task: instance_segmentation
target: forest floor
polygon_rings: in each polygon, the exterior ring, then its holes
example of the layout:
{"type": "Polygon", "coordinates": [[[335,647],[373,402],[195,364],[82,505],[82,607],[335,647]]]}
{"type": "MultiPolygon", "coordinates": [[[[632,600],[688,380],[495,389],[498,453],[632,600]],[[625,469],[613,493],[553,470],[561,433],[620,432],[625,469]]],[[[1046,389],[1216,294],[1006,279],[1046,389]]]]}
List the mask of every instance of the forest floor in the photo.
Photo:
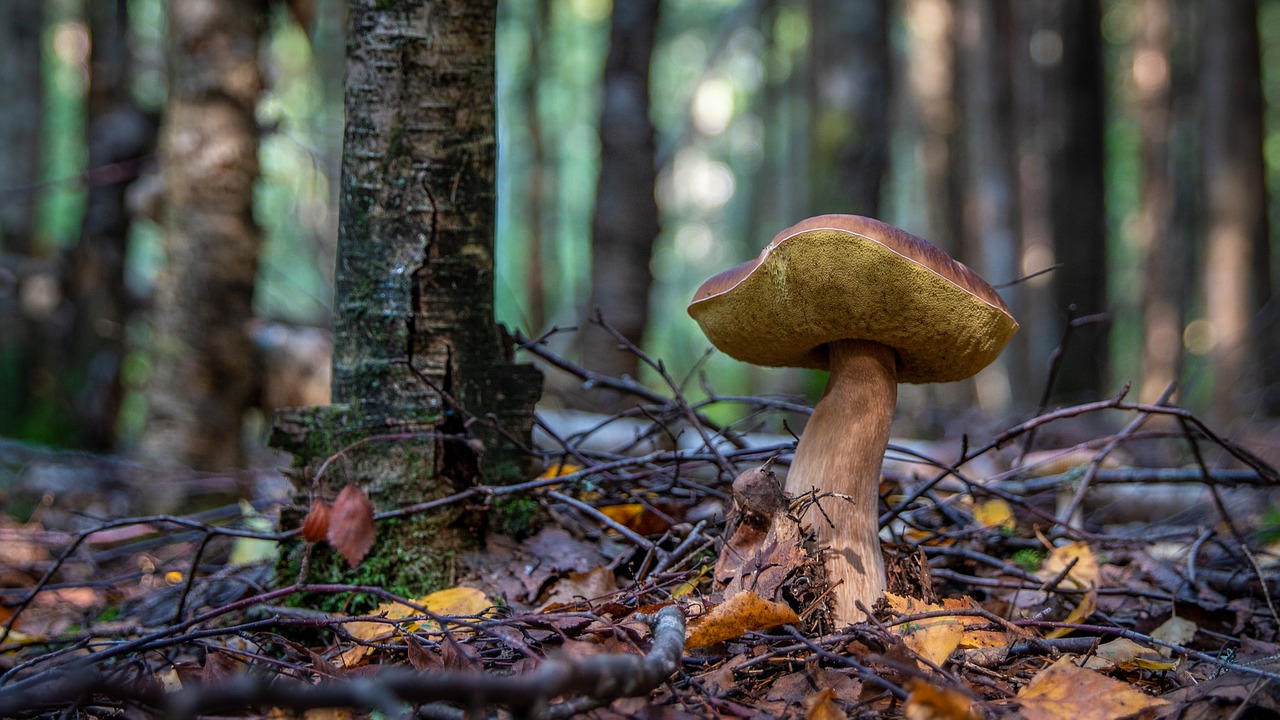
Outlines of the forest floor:
{"type": "MultiPolygon", "coordinates": [[[[803,408],[771,398],[715,398],[691,405],[672,381],[670,393],[641,392],[637,407],[581,432],[553,437],[543,476],[495,492],[536,502],[536,523],[521,537],[490,536],[485,547],[460,560],[457,586],[418,598],[397,597],[383,588],[273,582],[270,558],[277,541],[300,533],[358,556],[348,537],[377,533],[377,522],[334,506],[329,520],[343,533],[271,527],[274,499],[262,496],[192,515],[103,518],[100,512],[70,512],[50,493],[20,519],[0,515],[0,717],[250,716],[479,718],[484,717],[784,718],[905,717],[921,720],[1015,716],[1031,718],[1229,718],[1280,714],[1280,612],[1272,467],[1180,408],[1113,399],[1045,412],[1006,430],[928,453],[892,442],[879,494],[891,593],[861,624],[835,628],[827,612],[820,553],[797,522],[804,499],[754,522],[755,539],[736,534],[747,520],[730,487],[738,474],[765,483],[787,460],[791,443],[753,445],[742,430],[803,408]],[[733,401],[751,408],[737,434],[704,418],[708,404],[733,401]],[[294,607],[288,599],[305,592],[350,597],[347,615],[294,607]],[[726,537],[754,561],[727,576],[720,558],[726,537]],[[1087,437],[1099,415],[1121,420],[1123,430],[1087,437]],[[1046,438],[1084,438],[1048,452],[1046,438]],[[628,439],[598,441],[623,425],[628,439]]],[[[537,345],[526,348],[582,381],[590,375],[537,345]]],[[[625,380],[589,378],[609,390],[637,390],[625,380]]],[[[368,501],[355,489],[340,503],[368,501]]],[[[470,489],[457,502],[488,494],[470,489]]]]}

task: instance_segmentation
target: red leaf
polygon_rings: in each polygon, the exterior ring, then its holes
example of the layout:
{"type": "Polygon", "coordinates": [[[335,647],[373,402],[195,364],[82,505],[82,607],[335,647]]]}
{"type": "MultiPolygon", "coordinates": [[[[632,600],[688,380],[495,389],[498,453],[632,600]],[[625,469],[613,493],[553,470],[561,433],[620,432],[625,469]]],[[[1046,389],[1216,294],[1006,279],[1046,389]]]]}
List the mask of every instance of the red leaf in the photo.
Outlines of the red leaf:
{"type": "Polygon", "coordinates": [[[304,521],[301,533],[304,539],[310,542],[317,542],[324,539],[328,533],[330,522],[331,508],[327,503],[317,499],[312,504],[309,512],[304,521]]]}
{"type": "Polygon", "coordinates": [[[373,518],[374,508],[364,491],[353,485],[347,485],[339,494],[331,510],[327,536],[328,542],[345,557],[350,567],[355,569],[372,546],[376,533],[373,518]]]}

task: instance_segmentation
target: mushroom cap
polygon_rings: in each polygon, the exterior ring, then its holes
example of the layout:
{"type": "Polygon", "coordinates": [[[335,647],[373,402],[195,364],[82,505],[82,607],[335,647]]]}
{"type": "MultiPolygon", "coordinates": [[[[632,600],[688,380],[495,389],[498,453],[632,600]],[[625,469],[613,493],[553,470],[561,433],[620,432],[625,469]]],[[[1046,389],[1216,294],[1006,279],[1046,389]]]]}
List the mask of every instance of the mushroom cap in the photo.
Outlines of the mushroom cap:
{"type": "Polygon", "coordinates": [[[825,215],[807,219],[779,233],[757,258],[708,279],[695,294],[688,311],[716,347],[732,357],[755,365],[828,369],[826,344],[839,339],[858,339],[879,342],[896,349],[900,383],[948,382],[970,377],[993,362],[1019,327],[997,292],[977,274],[925,240],[877,220],[853,215],[825,215]]]}

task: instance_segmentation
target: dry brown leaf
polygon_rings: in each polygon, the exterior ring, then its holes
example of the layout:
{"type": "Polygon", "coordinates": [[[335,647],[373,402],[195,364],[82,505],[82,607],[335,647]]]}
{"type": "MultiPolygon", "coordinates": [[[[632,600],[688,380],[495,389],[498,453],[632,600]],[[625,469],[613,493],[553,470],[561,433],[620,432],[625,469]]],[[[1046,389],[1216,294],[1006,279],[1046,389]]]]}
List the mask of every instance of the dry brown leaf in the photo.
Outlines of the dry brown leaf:
{"type": "Polygon", "coordinates": [[[829,688],[818,692],[805,699],[803,704],[805,709],[805,720],[847,720],[848,715],[834,702],[835,692],[829,688]]]}
{"type": "Polygon", "coordinates": [[[1063,581],[1066,587],[1074,586],[1082,589],[1096,585],[1100,570],[1098,562],[1091,548],[1084,542],[1078,541],[1059,547],[1055,547],[1045,560],[1037,575],[1041,579],[1047,582],[1057,577],[1070,565],[1071,569],[1063,581]]]}
{"type": "MultiPolygon", "coordinates": [[[[1184,646],[1192,640],[1197,630],[1197,625],[1192,621],[1177,616],[1173,616],[1152,631],[1151,637],[1172,644],[1184,646]]],[[[1169,657],[1172,652],[1172,648],[1162,647],[1159,651],[1162,656],[1169,657]]]]}
{"type": "Polygon", "coordinates": [[[304,539],[309,542],[318,542],[326,538],[328,533],[332,508],[322,500],[317,499],[313,501],[310,509],[304,521],[301,533],[304,539]]]}
{"type": "Polygon", "coordinates": [[[598,566],[585,573],[573,572],[555,583],[548,592],[547,599],[537,612],[547,612],[553,609],[569,605],[573,605],[611,594],[617,590],[617,582],[614,572],[606,566],[598,566]]]}
{"type": "Polygon", "coordinates": [[[1178,666],[1176,662],[1162,659],[1156,649],[1149,648],[1126,638],[1118,638],[1101,645],[1086,660],[1085,667],[1102,671],[1114,669],[1131,670],[1139,669],[1156,670],[1171,670],[1178,666]]]}
{"type": "Polygon", "coordinates": [[[905,703],[904,714],[907,720],[977,720],[981,717],[974,707],[970,697],[956,689],[938,687],[922,679],[914,678],[906,685],[910,693],[905,703]]]}
{"type": "Polygon", "coordinates": [[[1039,673],[1019,692],[1017,699],[1021,706],[1022,714],[1029,720],[1119,720],[1146,710],[1166,705],[1167,701],[1143,694],[1129,685],[1089,669],[1078,667],[1073,656],[1065,656],[1039,673]]]}
{"type": "Polygon", "coordinates": [[[331,510],[327,536],[328,542],[345,558],[351,568],[355,568],[372,547],[376,534],[373,516],[374,508],[364,491],[357,486],[349,484],[341,490],[331,510]]]}
{"type": "Polygon", "coordinates": [[[742,636],[747,632],[765,630],[782,625],[800,622],[797,614],[786,604],[762,599],[753,592],[744,591],[738,593],[708,613],[690,623],[686,644],[686,649],[697,649],[742,636]]]}

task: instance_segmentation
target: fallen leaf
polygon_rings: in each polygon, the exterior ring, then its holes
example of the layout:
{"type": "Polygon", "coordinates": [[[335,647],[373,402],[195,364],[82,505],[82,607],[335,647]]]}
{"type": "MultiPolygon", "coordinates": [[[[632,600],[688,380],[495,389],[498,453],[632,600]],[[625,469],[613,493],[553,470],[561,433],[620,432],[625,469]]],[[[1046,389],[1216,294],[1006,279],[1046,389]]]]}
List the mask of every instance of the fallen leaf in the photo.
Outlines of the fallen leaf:
{"type": "MultiPolygon", "coordinates": [[[[414,601],[418,605],[439,616],[477,616],[493,606],[492,601],[480,590],[467,587],[455,587],[427,595],[414,601]]],[[[346,631],[359,640],[373,644],[386,642],[398,637],[397,623],[364,620],[342,623],[346,631]]],[[[379,605],[369,616],[394,621],[421,614],[418,610],[402,603],[391,602],[379,605]]],[[[358,644],[343,652],[340,658],[342,666],[350,668],[359,663],[372,649],[368,644],[358,644]]],[[[403,623],[404,629],[410,632],[439,629],[437,623],[429,621],[403,623]]]]}
{"type": "MultiPolygon", "coordinates": [[[[941,665],[959,645],[965,631],[963,622],[956,616],[939,616],[895,625],[893,629],[910,649],[930,663],[941,665]]],[[[910,615],[960,608],[937,604],[929,604],[917,599],[885,593],[890,608],[902,615],[910,615]]]]}
{"type": "MultiPolygon", "coordinates": [[[[234,541],[229,561],[233,565],[246,565],[272,560],[277,556],[278,543],[272,540],[249,537],[237,537],[234,541]]],[[[272,521],[261,514],[246,500],[241,500],[240,505],[243,519],[246,529],[261,533],[269,533],[273,531],[272,521]]]]}
{"type": "Polygon", "coordinates": [[[914,678],[907,683],[907,688],[910,692],[904,707],[904,716],[909,720],[978,720],[981,716],[975,710],[970,697],[956,689],[939,687],[919,678],[914,678]]]}
{"type": "Polygon", "coordinates": [[[1092,550],[1085,542],[1079,541],[1053,548],[1037,573],[1037,577],[1047,582],[1056,578],[1064,572],[1068,566],[1072,567],[1063,582],[1082,589],[1096,585],[1100,570],[1097,560],[1092,550]]]}
{"type": "Polygon", "coordinates": [[[332,508],[327,535],[328,542],[345,558],[351,568],[355,568],[372,547],[376,533],[373,517],[374,508],[364,491],[357,486],[348,484],[339,494],[332,508]]]}
{"type": "MultiPolygon", "coordinates": [[[[1184,618],[1173,616],[1151,632],[1151,637],[1161,641],[1177,645],[1184,646],[1192,640],[1197,630],[1197,624],[1184,618]]],[[[1161,647],[1159,651],[1163,656],[1168,657],[1172,652],[1172,648],[1161,647]]]]}
{"type": "Polygon", "coordinates": [[[1176,662],[1162,659],[1157,651],[1125,638],[1119,638],[1100,645],[1086,660],[1085,667],[1102,671],[1115,669],[1128,670],[1140,669],[1153,670],[1171,670],[1178,666],[1176,662]]]}
{"type": "Polygon", "coordinates": [[[1041,671],[1018,693],[1017,700],[1021,706],[1022,714],[1029,720],[1120,720],[1146,710],[1166,705],[1167,701],[1143,694],[1129,685],[1089,669],[1078,667],[1073,656],[1064,656],[1052,665],[1041,671]]]}
{"type": "Polygon", "coordinates": [[[690,625],[686,641],[686,649],[697,649],[742,636],[747,632],[765,630],[782,625],[799,622],[799,618],[791,607],[783,603],[766,600],[749,591],[743,591],[733,596],[708,613],[693,621],[690,625]]]}
{"type": "Polygon", "coordinates": [[[805,720],[847,720],[848,715],[834,702],[835,692],[829,688],[820,691],[805,699],[803,704],[805,709],[805,720]]]}
{"type": "MultiPolygon", "coordinates": [[[[1080,624],[1094,613],[1097,607],[1097,590],[1091,587],[1074,609],[1063,622],[1070,624],[1080,624]]],[[[1064,637],[1074,631],[1074,628],[1059,627],[1051,630],[1045,637],[1052,638],[1064,637]]]]}
{"type": "Polygon", "coordinates": [[[976,521],[983,526],[1007,530],[1014,530],[1017,525],[1012,508],[1008,502],[1000,498],[995,498],[977,504],[974,509],[974,516],[976,521]]]}
{"type": "Polygon", "coordinates": [[[617,590],[617,582],[614,572],[606,566],[598,566],[585,573],[573,572],[554,583],[547,594],[547,598],[537,612],[545,612],[562,607],[588,601],[608,595],[617,590]]]}

